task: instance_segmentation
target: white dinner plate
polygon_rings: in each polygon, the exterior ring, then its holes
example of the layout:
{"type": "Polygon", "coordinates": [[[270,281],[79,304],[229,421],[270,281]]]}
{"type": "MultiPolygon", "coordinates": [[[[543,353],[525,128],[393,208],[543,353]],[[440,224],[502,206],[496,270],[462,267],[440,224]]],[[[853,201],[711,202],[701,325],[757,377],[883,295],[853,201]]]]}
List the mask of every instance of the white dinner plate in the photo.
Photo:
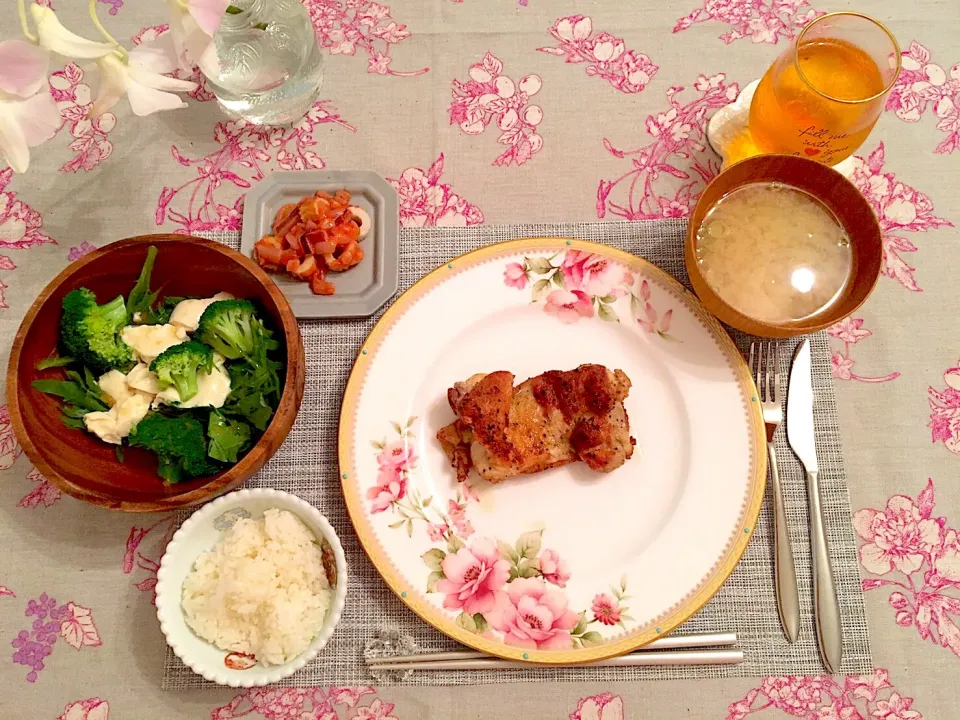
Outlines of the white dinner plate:
{"type": "Polygon", "coordinates": [[[642,259],[606,246],[557,238],[509,241],[471,252],[430,273],[398,299],[375,326],[357,358],[344,395],[339,434],[341,480],[350,516],[366,552],[392,589],[424,620],[464,644],[501,657],[542,663],[586,662],[627,652],[668,632],[698,610],[725,581],[744,551],[760,509],[766,473],[764,429],[752,379],[740,353],[724,330],[676,280],[642,259]],[[434,435],[454,419],[446,389],[476,373],[509,370],[517,383],[549,370],[571,370],[587,362],[623,370],[633,383],[625,404],[637,450],[622,467],[603,475],[577,463],[491,485],[473,473],[461,485],[434,435]]]}

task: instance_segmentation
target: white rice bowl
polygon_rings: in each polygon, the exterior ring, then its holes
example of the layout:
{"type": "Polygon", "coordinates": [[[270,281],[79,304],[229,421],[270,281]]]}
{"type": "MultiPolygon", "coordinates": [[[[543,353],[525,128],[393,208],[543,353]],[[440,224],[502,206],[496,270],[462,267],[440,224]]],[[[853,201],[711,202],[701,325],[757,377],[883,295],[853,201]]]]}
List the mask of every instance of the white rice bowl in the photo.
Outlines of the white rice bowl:
{"type": "Polygon", "coordinates": [[[222,649],[252,655],[263,665],[278,665],[287,662],[304,651],[322,625],[332,598],[332,591],[324,573],[320,547],[316,539],[297,517],[287,510],[267,509],[261,519],[239,518],[214,548],[200,556],[183,584],[182,605],[187,623],[198,635],[222,649]]]}
{"type": "Polygon", "coordinates": [[[163,556],[156,586],[158,618],[169,645],[187,666],[208,680],[234,687],[262,686],[288,677],[314,658],[330,639],[342,613],[346,591],[346,564],[341,544],[329,523],[316,509],[295,495],[272,489],[239,490],[215,500],[193,514],[174,535],[163,556]],[[335,567],[332,587],[324,570],[324,559],[329,572],[335,567]]]}

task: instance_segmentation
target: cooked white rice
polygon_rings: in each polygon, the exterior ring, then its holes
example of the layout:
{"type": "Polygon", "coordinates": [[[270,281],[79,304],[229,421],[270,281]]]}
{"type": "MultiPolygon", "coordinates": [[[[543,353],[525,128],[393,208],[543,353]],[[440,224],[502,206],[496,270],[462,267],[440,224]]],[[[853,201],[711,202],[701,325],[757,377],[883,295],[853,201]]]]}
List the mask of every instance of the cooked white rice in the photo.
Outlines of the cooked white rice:
{"type": "Polygon", "coordinates": [[[252,654],[264,665],[283,664],[305,650],[322,626],[332,598],[332,591],[323,569],[320,544],[298,517],[286,510],[270,509],[259,519],[239,519],[213,549],[200,556],[183,584],[182,605],[187,623],[198,635],[221,649],[252,654]]]}

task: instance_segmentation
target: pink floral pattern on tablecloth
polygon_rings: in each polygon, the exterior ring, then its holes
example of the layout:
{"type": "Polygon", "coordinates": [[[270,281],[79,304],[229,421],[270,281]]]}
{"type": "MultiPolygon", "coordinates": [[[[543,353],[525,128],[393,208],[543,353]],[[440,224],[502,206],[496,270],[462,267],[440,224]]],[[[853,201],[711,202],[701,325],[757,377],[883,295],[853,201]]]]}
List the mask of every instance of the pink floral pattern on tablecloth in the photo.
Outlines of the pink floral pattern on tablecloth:
{"type": "Polygon", "coordinates": [[[932,202],[927,195],[898,180],[893,173],[884,171],[885,149],[882,141],[866,158],[854,156],[854,172],[851,179],[869,202],[879,221],[883,243],[883,261],[881,272],[884,276],[894,279],[910,291],[921,291],[914,274],[916,269],[909,265],[900,255],[905,252],[915,252],[919,249],[909,240],[898,233],[905,232],[923,232],[942,227],[953,227],[952,223],[945,219],[934,215],[932,202]]]}
{"type": "Polygon", "coordinates": [[[557,19],[548,32],[559,42],[559,46],[539,47],[539,51],[562,57],[567,64],[586,63],[586,74],[606,80],[612,87],[625,93],[638,93],[646,87],[659,68],[646,54],[627,49],[623,40],[606,32],[593,33],[591,17],[575,15],[557,19]]]}
{"type": "Polygon", "coordinates": [[[183,167],[196,167],[196,176],[177,187],[164,187],[161,191],[155,214],[156,226],[171,222],[179,226],[175,232],[185,234],[200,231],[239,230],[242,216],[243,193],[231,201],[221,202],[217,192],[225,183],[244,191],[265,176],[272,163],[285,170],[320,169],[326,165],[313,148],[318,145],[313,133],[318,126],[331,123],[355,132],[355,128],[343,120],[329,105],[329,101],[320,101],[299,121],[291,126],[258,126],[241,120],[216,122],[213,135],[220,148],[204,157],[192,159],[182,154],[175,145],[170,147],[173,159],[183,167]]]}
{"type": "Polygon", "coordinates": [[[858,550],[861,566],[870,575],[862,583],[864,592],[886,587],[894,590],[887,599],[894,611],[896,624],[905,628],[915,627],[922,639],[946,648],[960,658],[960,627],[956,624],[960,617],[960,541],[957,530],[949,526],[947,518],[934,516],[934,483],[931,478],[916,498],[904,495],[891,496],[883,509],[863,509],[854,514],[853,523],[857,535],[864,541],[858,550]]]}
{"type": "Polygon", "coordinates": [[[7,405],[0,405],[0,471],[11,468],[22,452],[22,448],[17,441],[12,427],[9,409],[7,405]]]}
{"type": "Polygon", "coordinates": [[[97,248],[86,241],[82,241],[79,245],[70,247],[68,254],[68,260],[72,262],[96,250],[97,248]]]}
{"type": "Polygon", "coordinates": [[[701,74],[693,85],[699,96],[681,105],[676,95],[684,91],[684,86],[674,86],[667,89],[668,110],[646,118],[645,127],[653,142],[634,150],[619,150],[605,137],[603,147],[616,158],[629,159],[630,169],[614,179],[599,181],[596,207],[597,217],[602,219],[608,214],[630,220],[641,220],[688,217],[703,187],[720,171],[716,155],[706,147],[704,132],[707,115],[733,101],[740,92],[737,83],[727,84],[725,74],[719,73],[708,77],[701,74]]]}
{"type": "Polygon", "coordinates": [[[103,644],[89,609],[71,602],[59,606],[55,599],[43,593],[39,597],[29,600],[25,612],[27,618],[34,618],[29,629],[22,630],[10,643],[14,650],[12,657],[13,663],[30,668],[25,679],[30,683],[36,682],[41,671],[45,669],[45,663],[58,639],[62,638],[65,642],[76,650],[86,647],[98,647],[103,644]]]}
{"type": "Polygon", "coordinates": [[[61,498],[61,491],[41,474],[36,468],[32,468],[26,478],[37,486],[21,498],[17,505],[17,507],[35,509],[41,507],[48,508],[61,498]]]}
{"type": "Polygon", "coordinates": [[[884,376],[863,376],[851,371],[855,363],[852,357],[852,347],[863,339],[872,336],[873,332],[863,328],[864,319],[860,318],[848,317],[827,329],[828,334],[843,342],[843,349],[834,350],[831,357],[831,367],[832,375],[835,379],[846,380],[853,380],[866,383],[879,383],[892,381],[901,375],[897,370],[884,376]]]}
{"type": "Polygon", "coordinates": [[[8,189],[13,173],[11,168],[0,169],[0,248],[15,249],[22,249],[46,243],[57,243],[42,231],[43,221],[41,214],[19,199],[16,193],[8,189]]]}
{"type": "Polygon", "coordinates": [[[67,704],[62,714],[58,716],[56,720],[109,720],[109,703],[98,697],[88,699],[75,701],[67,704]]]}
{"type": "Polygon", "coordinates": [[[97,167],[113,153],[113,145],[107,135],[116,127],[117,119],[113,113],[106,112],[96,118],[87,117],[93,105],[93,99],[90,86],[84,82],[84,70],[76,63],[70,62],[62,70],[52,73],[49,79],[51,95],[56,102],[63,122],[62,128],[67,128],[73,139],[68,148],[75,153],[74,158],[60,167],[60,172],[75,173],[80,170],[88,172],[97,167]]]}
{"type": "Polygon", "coordinates": [[[411,71],[396,71],[390,67],[393,59],[390,54],[392,46],[409,38],[411,34],[406,25],[398,24],[391,16],[391,7],[366,0],[302,0],[308,11],[315,28],[320,45],[334,55],[355,55],[358,48],[368,55],[367,73],[397,76],[414,76],[429,72],[427,67],[411,71]]]}
{"type": "Polygon", "coordinates": [[[542,81],[539,75],[529,74],[516,83],[503,73],[503,62],[488,51],[480,62],[470,66],[466,83],[454,78],[452,90],[453,101],[449,108],[450,123],[459,125],[461,131],[468,135],[482,134],[490,124],[495,122],[501,132],[497,142],[510,146],[493,161],[493,166],[523,165],[543,147],[543,139],[537,129],[543,119],[543,111],[538,105],[528,104],[529,100],[541,90],[542,81]]]}
{"type": "Polygon", "coordinates": [[[445,160],[442,152],[426,171],[418,167],[409,167],[402,171],[399,178],[386,178],[398,192],[400,205],[399,210],[400,223],[402,227],[414,227],[437,226],[460,227],[482,224],[485,219],[481,210],[454,192],[451,186],[440,182],[445,160]]]}
{"type": "Polygon", "coordinates": [[[960,150],[960,62],[947,69],[933,62],[931,52],[914,40],[902,55],[902,70],[895,85],[887,99],[885,109],[894,112],[898,118],[909,123],[917,123],[929,108],[937,118],[936,128],[947,135],[935,148],[934,153],[947,154],[960,150]]]}
{"type": "Polygon", "coordinates": [[[267,720],[401,720],[393,715],[394,705],[376,696],[377,692],[373,687],[365,686],[354,688],[333,686],[317,687],[298,688],[256,688],[244,691],[233,698],[228,704],[216,708],[210,713],[211,720],[231,720],[256,714],[267,720]],[[367,696],[374,696],[361,704],[361,699],[367,696]]]}
{"type": "Polygon", "coordinates": [[[704,0],[702,7],[698,7],[688,15],[679,19],[673,29],[674,34],[687,29],[698,23],[714,20],[730,25],[731,29],[718,37],[726,44],[748,37],[755,43],[777,44],[781,38],[791,40],[808,23],[822,13],[815,10],[807,0],[704,0]]]}
{"type": "Polygon", "coordinates": [[[173,515],[169,515],[148,526],[142,527],[132,526],[127,539],[122,564],[123,574],[131,574],[136,569],[145,571],[146,576],[134,585],[139,591],[149,593],[152,605],[156,603],[156,593],[157,575],[161,558],[165,548],[176,529],[175,519],[173,515]],[[145,554],[141,549],[141,544],[152,533],[155,547],[153,552],[145,554]],[[162,531],[154,533],[159,527],[162,531]]]}
{"type": "Polygon", "coordinates": [[[913,699],[898,692],[890,682],[888,670],[876,668],[871,675],[823,676],[772,676],[763,678],[759,687],[750,690],[745,697],[729,705],[725,720],[741,720],[747,716],[775,709],[789,716],[806,720],[863,720],[870,718],[877,720],[921,720],[923,716],[918,711],[912,710],[913,699]]]}
{"type": "Polygon", "coordinates": [[[937,389],[932,386],[928,387],[928,400],[931,410],[929,426],[931,428],[932,442],[943,442],[946,448],[955,454],[960,454],[960,360],[955,367],[948,368],[943,375],[943,381],[946,387],[942,389],[937,389]]]}
{"type": "Polygon", "coordinates": [[[0,584],[0,597],[6,596],[11,597],[17,597],[14,591],[0,584]]]}
{"type": "Polygon", "coordinates": [[[607,692],[579,699],[577,707],[569,716],[569,720],[625,720],[624,703],[621,696],[607,692]]]}

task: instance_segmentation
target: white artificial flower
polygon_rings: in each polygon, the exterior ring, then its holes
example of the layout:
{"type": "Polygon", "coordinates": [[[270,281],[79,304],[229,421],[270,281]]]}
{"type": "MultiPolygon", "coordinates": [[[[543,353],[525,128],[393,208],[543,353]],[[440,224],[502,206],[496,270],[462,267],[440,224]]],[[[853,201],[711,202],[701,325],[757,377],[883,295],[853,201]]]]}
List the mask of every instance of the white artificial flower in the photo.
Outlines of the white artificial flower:
{"type": "Polygon", "coordinates": [[[24,99],[9,95],[0,91],[0,155],[16,173],[25,173],[29,165],[29,148],[39,145],[55,135],[62,122],[58,109],[49,92],[45,91],[24,99]]]}
{"type": "Polygon", "coordinates": [[[219,73],[219,64],[212,36],[220,24],[212,18],[221,18],[229,3],[222,0],[192,0],[186,3],[181,0],[166,0],[170,14],[169,31],[172,37],[179,65],[183,71],[191,72],[196,65],[208,77],[217,77],[219,73]],[[222,6],[222,11],[207,7],[212,4],[222,6]]]}
{"type": "Polygon", "coordinates": [[[61,123],[59,112],[49,92],[47,85],[48,54],[22,40],[0,41],[0,157],[17,173],[24,173],[29,165],[29,148],[38,145],[54,136],[61,123]]]}
{"type": "Polygon", "coordinates": [[[25,98],[34,95],[46,84],[46,77],[49,64],[49,53],[25,41],[15,40],[0,41],[0,91],[25,98]]]}
{"type": "Polygon", "coordinates": [[[108,43],[92,41],[75,34],[63,26],[52,9],[36,4],[31,4],[30,9],[36,28],[37,39],[40,46],[50,51],[67,57],[81,59],[96,59],[116,51],[118,46],[108,43]]]}
{"type": "Polygon", "coordinates": [[[102,74],[100,91],[90,113],[93,118],[112,108],[120,98],[126,95],[132,110],[137,116],[146,116],[158,111],[183,108],[188,105],[173,92],[188,92],[197,89],[196,83],[165,76],[176,68],[176,62],[165,53],[146,43],[129,52],[129,58],[125,62],[111,53],[96,60],[102,74]]]}

